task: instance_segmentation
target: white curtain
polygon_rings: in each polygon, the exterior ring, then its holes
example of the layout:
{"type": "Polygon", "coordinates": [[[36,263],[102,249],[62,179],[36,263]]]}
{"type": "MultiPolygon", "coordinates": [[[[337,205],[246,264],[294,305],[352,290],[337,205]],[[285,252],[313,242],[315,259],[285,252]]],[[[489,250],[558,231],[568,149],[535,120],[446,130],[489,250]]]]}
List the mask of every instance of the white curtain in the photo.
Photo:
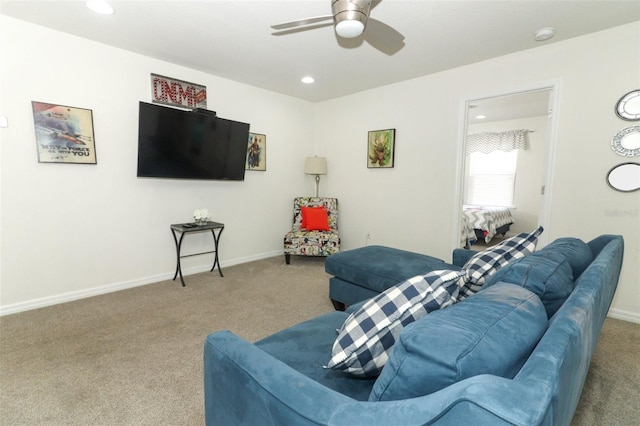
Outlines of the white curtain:
{"type": "Polygon", "coordinates": [[[528,130],[516,130],[501,132],[485,132],[476,134],[468,135],[466,142],[466,155],[476,152],[481,152],[486,154],[495,151],[500,151],[507,152],[518,149],[523,150],[528,150],[529,145],[528,130]]]}

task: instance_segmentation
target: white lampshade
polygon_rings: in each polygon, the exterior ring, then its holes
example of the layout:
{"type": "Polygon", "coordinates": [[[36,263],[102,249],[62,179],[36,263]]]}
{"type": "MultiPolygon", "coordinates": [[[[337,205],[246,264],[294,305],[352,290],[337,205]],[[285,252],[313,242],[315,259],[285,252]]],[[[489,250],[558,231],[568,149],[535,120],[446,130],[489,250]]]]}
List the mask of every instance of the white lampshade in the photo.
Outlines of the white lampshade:
{"type": "Polygon", "coordinates": [[[325,157],[320,157],[314,156],[316,157],[307,157],[305,160],[304,173],[312,175],[327,175],[327,165],[325,157]]]}

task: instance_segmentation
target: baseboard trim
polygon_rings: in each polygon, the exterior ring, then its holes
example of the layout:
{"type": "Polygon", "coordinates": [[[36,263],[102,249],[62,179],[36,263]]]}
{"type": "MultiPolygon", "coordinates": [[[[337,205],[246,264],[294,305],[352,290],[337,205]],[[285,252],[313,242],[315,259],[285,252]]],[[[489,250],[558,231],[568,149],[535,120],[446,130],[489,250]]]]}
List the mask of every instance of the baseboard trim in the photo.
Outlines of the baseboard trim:
{"type": "MultiPolygon", "coordinates": [[[[100,295],[172,279],[174,272],[169,272],[152,276],[143,277],[139,279],[109,284],[102,286],[65,293],[47,297],[34,299],[10,305],[0,306],[0,316],[8,315],[54,305],[73,301],[100,295]]],[[[278,256],[282,256],[284,261],[283,251],[279,251],[269,252],[235,259],[221,263],[221,267],[224,272],[224,268],[236,265],[278,256]]],[[[210,266],[199,266],[190,268],[183,270],[183,276],[210,271],[210,266]]]]}
{"type": "Polygon", "coordinates": [[[607,315],[609,317],[634,323],[640,324],[640,314],[635,313],[616,309],[610,309],[607,315]]]}

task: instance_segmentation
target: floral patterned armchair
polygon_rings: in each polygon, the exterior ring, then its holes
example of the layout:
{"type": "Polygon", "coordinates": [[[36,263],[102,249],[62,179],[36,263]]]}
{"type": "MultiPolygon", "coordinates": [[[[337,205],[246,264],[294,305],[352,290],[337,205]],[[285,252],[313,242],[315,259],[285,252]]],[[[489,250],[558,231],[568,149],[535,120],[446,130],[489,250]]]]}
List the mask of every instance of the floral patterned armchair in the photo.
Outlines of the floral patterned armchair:
{"type": "Polygon", "coordinates": [[[284,237],[284,251],[286,263],[290,264],[290,255],[315,256],[327,256],[339,252],[340,246],[340,240],[338,230],[338,202],[337,198],[318,197],[297,197],[294,199],[293,214],[293,224],[292,228],[284,237]],[[325,231],[321,230],[307,230],[302,228],[302,207],[323,207],[327,212],[328,226],[329,230],[325,231]]]}

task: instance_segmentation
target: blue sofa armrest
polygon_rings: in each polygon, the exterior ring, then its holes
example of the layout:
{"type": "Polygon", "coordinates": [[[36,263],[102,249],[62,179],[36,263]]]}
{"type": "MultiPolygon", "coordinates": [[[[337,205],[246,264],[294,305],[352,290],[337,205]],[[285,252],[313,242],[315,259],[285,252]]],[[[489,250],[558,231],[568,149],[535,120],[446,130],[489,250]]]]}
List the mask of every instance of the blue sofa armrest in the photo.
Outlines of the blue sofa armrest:
{"type": "Polygon", "coordinates": [[[512,424],[533,425],[542,423],[547,403],[543,384],[538,383],[523,383],[488,375],[476,376],[457,383],[430,395],[405,400],[378,402],[358,401],[327,388],[305,376],[248,342],[228,331],[220,331],[207,336],[204,349],[204,388],[206,424],[227,426],[253,424],[267,425],[319,425],[352,426],[356,424],[366,424],[370,426],[386,426],[391,424],[414,425],[434,424],[443,425],[460,425],[473,418],[476,425],[489,425],[512,424]]]}
{"type": "Polygon", "coordinates": [[[460,248],[453,249],[452,263],[457,266],[462,267],[473,255],[478,252],[472,250],[460,248]]]}
{"type": "Polygon", "coordinates": [[[228,331],[220,331],[210,335],[205,339],[204,356],[204,378],[205,420],[207,425],[231,426],[236,425],[308,425],[329,424],[334,411],[354,400],[331,390],[308,378],[252,344],[228,331]]]}

